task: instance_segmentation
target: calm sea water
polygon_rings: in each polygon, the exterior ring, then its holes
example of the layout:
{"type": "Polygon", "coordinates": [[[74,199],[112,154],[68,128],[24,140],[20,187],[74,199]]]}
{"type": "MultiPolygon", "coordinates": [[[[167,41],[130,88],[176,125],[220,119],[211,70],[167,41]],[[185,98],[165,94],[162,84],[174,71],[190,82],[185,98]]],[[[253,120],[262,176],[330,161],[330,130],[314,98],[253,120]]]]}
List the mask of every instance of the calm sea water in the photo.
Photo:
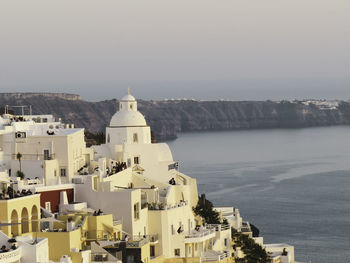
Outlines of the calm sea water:
{"type": "Polygon", "coordinates": [[[180,170],[190,176],[197,178],[200,193],[205,192],[208,199],[218,206],[231,206],[238,207],[245,221],[249,221],[257,226],[266,243],[288,243],[295,246],[296,260],[317,263],[339,263],[350,262],[350,127],[326,127],[324,128],[288,129],[195,133],[181,134],[178,139],[169,143],[173,153],[174,158],[180,162],[180,170]]]}

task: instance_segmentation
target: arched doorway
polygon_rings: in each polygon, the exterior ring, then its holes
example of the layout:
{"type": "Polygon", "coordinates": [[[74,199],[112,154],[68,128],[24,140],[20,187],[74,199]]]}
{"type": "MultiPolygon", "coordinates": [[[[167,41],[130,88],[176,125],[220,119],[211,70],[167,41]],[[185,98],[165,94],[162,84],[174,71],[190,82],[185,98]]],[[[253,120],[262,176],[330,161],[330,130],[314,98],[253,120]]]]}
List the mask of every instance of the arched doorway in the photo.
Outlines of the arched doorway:
{"type": "Polygon", "coordinates": [[[22,234],[24,233],[28,233],[29,231],[29,217],[27,208],[24,207],[22,210],[21,214],[22,230],[22,234]]]}
{"type": "Polygon", "coordinates": [[[38,217],[38,210],[36,206],[34,205],[32,208],[31,212],[32,218],[32,232],[37,232],[38,230],[38,224],[39,226],[38,217]]]}
{"type": "Polygon", "coordinates": [[[11,230],[12,236],[18,236],[19,234],[19,224],[16,223],[19,223],[18,216],[18,214],[16,210],[13,210],[11,214],[11,223],[14,225],[11,225],[11,230]]]}

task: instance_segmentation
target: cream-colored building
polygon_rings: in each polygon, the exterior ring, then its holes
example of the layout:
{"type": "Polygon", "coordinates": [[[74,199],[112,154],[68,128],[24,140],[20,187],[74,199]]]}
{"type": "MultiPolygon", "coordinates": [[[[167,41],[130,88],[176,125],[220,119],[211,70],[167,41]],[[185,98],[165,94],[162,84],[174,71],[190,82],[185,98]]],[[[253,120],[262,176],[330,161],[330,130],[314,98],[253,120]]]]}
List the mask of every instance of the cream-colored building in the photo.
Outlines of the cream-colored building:
{"type": "Polygon", "coordinates": [[[26,178],[37,178],[44,179],[46,185],[54,185],[59,180],[63,182],[70,182],[72,177],[83,167],[89,164],[92,155],[92,151],[86,148],[84,137],[84,129],[76,128],[72,125],[66,125],[56,121],[52,115],[41,115],[37,116],[31,115],[20,116],[20,117],[6,114],[0,119],[0,170],[7,170],[10,176],[16,176],[16,172],[20,170],[24,172],[26,178]],[[20,158],[17,157],[20,152],[20,158]]]}

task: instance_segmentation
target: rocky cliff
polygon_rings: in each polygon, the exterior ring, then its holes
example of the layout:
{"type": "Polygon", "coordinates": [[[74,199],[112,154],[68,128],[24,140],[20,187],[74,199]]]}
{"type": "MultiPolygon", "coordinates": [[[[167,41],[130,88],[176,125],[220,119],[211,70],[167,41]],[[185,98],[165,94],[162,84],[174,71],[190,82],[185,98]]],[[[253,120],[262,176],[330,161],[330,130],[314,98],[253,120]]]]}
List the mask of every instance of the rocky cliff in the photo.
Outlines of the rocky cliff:
{"type": "MultiPolygon", "coordinates": [[[[176,138],[178,132],[221,130],[274,128],[293,128],[317,126],[344,125],[350,124],[350,103],[343,101],[336,102],[336,106],[329,107],[323,104],[319,106],[317,102],[285,101],[274,102],[270,101],[193,101],[189,100],[161,101],[147,101],[139,100],[139,109],[145,116],[149,124],[159,140],[176,138]]],[[[61,118],[63,122],[73,123],[78,127],[83,127],[92,132],[104,131],[112,116],[116,112],[118,100],[108,100],[97,102],[82,101],[79,95],[40,93],[27,93],[20,95],[22,93],[6,93],[6,95],[0,93],[0,107],[7,105],[32,105],[33,114],[51,114],[61,118]]]]}

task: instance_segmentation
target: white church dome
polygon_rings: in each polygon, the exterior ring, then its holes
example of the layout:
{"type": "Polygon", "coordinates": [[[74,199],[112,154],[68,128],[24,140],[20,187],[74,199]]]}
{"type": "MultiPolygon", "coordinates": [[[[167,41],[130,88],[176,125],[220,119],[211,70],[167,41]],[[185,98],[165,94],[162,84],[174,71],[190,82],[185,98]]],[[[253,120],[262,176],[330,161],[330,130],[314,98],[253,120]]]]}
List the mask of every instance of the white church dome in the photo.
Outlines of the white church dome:
{"type": "Polygon", "coordinates": [[[144,117],[140,112],[136,111],[123,111],[123,110],[115,113],[112,118],[110,122],[110,127],[116,127],[135,126],[147,126],[146,121],[144,117]]]}
{"type": "Polygon", "coordinates": [[[130,94],[130,90],[128,90],[128,94],[125,96],[120,100],[119,111],[114,114],[110,122],[110,127],[128,127],[143,126],[147,126],[146,121],[144,117],[137,109],[137,102],[135,98],[130,94]]]}
{"type": "Polygon", "coordinates": [[[129,94],[125,95],[121,100],[122,101],[136,101],[135,97],[129,94]]]}

